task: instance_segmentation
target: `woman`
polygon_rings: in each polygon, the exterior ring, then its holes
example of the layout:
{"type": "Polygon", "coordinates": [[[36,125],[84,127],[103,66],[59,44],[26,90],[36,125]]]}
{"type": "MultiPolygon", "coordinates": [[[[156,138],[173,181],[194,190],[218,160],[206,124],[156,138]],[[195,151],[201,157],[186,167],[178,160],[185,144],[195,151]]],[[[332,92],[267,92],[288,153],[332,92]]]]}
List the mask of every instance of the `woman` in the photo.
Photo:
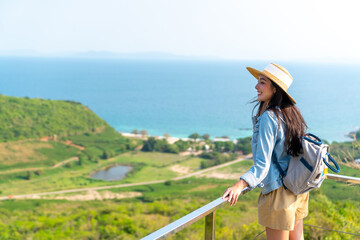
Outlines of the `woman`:
{"type": "Polygon", "coordinates": [[[258,213],[259,223],[266,227],[266,233],[267,239],[303,239],[303,223],[302,219],[306,217],[308,212],[308,201],[309,193],[301,194],[296,196],[288,190],[284,189],[279,170],[274,161],[277,159],[283,169],[287,169],[290,158],[290,156],[297,156],[302,150],[300,139],[305,133],[307,126],[300,112],[296,106],[295,100],[291,97],[287,91],[293,80],[289,72],[281,66],[271,63],[262,72],[250,67],[246,68],[258,81],[255,87],[257,91],[257,99],[258,103],[254,108],[258,106],[257,113],[253,118],[253,127],[252,148],[254,164],[247,173],[241,176],[239,181],[231,187],[225,190],[222,198],[230,203],[231,206],[235,205],[242,190],[247,187],[251,190],[256,187],[261,187],[261,192],[258,201],[258,213]]]}

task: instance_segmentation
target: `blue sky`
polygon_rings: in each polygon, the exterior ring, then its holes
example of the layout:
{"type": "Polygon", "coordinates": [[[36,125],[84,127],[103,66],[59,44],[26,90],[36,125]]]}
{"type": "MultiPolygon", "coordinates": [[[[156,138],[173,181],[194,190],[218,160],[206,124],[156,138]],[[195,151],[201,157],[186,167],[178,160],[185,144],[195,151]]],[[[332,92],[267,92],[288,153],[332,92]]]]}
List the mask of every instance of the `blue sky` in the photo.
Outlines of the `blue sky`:
{"type": "Polygon", "coordinates": [[[0,54],[18,52],[33,52],[45,55],[52,55],[76,52],[101,51],[118,53],[157,52],[198,57],[209,56],[230,59],[297,60],[360,62],[360,33],[357,29],[360,18],[358,1],[306,0],[299,1],[281,0],[252,1],[214,0],[98,0],[64,0],[60,1],[44,0],[0,0],[0,54]]]}

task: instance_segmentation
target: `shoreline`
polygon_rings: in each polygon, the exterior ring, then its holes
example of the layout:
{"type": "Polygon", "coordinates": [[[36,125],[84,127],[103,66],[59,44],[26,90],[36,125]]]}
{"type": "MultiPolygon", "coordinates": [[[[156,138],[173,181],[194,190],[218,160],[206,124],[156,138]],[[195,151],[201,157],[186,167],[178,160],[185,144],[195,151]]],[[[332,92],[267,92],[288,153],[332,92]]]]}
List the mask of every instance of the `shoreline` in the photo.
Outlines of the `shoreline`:
{"type": "MultiPolygon", "coordinates": [[[[186,137],[174,137],[170,136],[168,137],[156,135],[149,135],[144,136],[141,134],[136,134],[128,132],[117,131],[117,132],[126,137],[130,137],[137,138],[145,140],[149,137],[153,137],[156,139],[165,139],[169,142],[168,143],[172,144],[179,140],[187,141],[191,140],[192,141],[193,139],[186,137]]],[[[355,129],[343,135],[344,139],[342,140],[334,140],[328,141],[327,139],[319,137],[323,140],[327,141],[331,144],[335,142],[337,143],[341,143],[350,142],[354,140],[353,135],[360,131],[360,126],[355,129]]],[[[209,138],[212,142],[221,141],[228,141],[237,142],[237,139],[247,138],[248,137],[244,137],[230,138],[231,137],[225,138],[219,137],[215,137],[213,138],[209,138]]],[[[200,138],[195,141],[201,142],[204,139],[200,138]]],[[[247,136],[251,138],[252,135],[247,136]]]]}
{"type": "Polygon", "coordinates": [[[182,138],[174,137],[156,136],[146,135],[130,133],[126,132],[122,132],[118,131],[122,136],[127,137],[137,138],[139,139],[146,140],[150,137],[154,137],[156,139],[165,139],[169,142],[168,143],[172,144],[179,140],[188,141],[192,139],[188,138],[182,138]]]}
{"type": "MultiPolygon", "coordinates": [[[[137,138],[139,139],[146,140],[150,137],[154,137],[156,139],[166,139],[169,144],[172,144],[179,140],[188,141],[193,141],[193,139],[189,138],[174,137],[168,136],[170,137],[160,136],[155,136],[138,134],[130,133],[126,132],[122,132],[118,131],[122,136],[127,137],[137,138]]],[[[231,141],[235,143],[237,142],[237,139],[223,138],[217,137],[213,138],[214,139],[209,138],[212,142],[223,141],[231,141]]],[[[201,138],[199,138],[195,140],[198,142],[205,141],[201,138]]]]}

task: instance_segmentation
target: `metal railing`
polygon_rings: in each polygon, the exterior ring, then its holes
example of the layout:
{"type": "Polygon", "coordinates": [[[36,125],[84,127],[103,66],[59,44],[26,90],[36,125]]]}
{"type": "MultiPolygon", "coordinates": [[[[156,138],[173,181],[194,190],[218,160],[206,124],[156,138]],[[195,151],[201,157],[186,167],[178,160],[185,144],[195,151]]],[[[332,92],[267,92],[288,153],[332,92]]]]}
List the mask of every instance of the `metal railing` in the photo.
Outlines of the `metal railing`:
{"type": "MultiPolygon", "coordinates": [[[[144,240],[164,239],[188,226],[202,218],[205,217],[205,240],[215,240],[215,224],[216,210],[226,204],[226,200],[223,200],[221,197],[217,199],[198,209],[177,220],[158,230],[141,239],[144,240]]],[[[360,184],[360,178],[334,174],[327,174],[327,178],[330,179],[352,183],[360,184]]],[[[240,196],[244,194],[250,190],[246,187],[242,192],[240,196]]]]}

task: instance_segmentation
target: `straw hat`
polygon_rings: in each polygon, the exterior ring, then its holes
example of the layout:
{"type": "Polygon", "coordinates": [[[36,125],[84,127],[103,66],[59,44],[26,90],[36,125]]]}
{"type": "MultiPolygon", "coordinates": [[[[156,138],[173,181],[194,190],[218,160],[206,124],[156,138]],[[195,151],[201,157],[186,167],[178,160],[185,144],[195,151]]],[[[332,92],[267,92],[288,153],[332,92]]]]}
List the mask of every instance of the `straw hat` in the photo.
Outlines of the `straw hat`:
{"type": "Polygon", "coordinates": [[[296,102],[290,95],[287,91],[293,81],[293,79],[289,72],[283,67],[279,65],[273,63],[269,63],[263,71],[260,71],[250,67],[247,67],[247,70],[257,79],[258,79],[260,75],[264,75],[270,79],[280,87],[287,95],[291,101],[295,104],[296,104],[296,102]]]}

